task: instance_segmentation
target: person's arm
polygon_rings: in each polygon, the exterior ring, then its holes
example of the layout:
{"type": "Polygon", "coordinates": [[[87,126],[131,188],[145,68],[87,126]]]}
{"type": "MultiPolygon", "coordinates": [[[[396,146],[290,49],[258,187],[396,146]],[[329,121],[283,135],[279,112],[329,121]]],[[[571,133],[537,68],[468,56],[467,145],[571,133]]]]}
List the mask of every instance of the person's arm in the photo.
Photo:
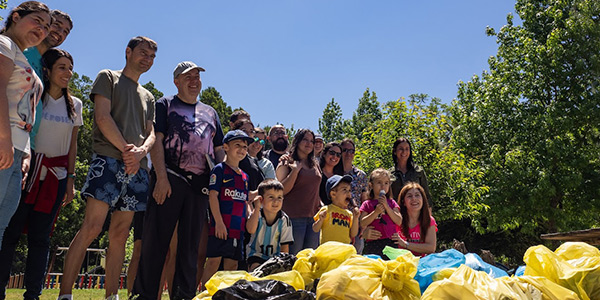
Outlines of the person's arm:
{"type": "Polygon", "coordinates": [[[261,196],[258,196],[253,202],[253,206],[254,208],[248,219],[246,223],[246,230],[249,234],[253,234],[256,232],[258,225],[261,207],[261,196]]]}
{"type": "Polygon", "coordinates": [[[318,212],[318,220],[316,221],[312,224],[312,228],[314,232],[319,232],[327,216],[327,210],[325,207],[318,212]]]}
{"type": "Polygon", "coordinates": [[[283,191],[284,195],[288,194],[292,189],[294,185],[298,175],[301,168],[300,162],[295,161],[291,162],[287,161],[288,162],[280,162],[279,166],[277,167],[276,174],[277,179],[282,183],[284,187],[283,191]]]}
{"type": "Polygon", "coordinates": [[[100,131],[106,139],[122,153],[126,151],[128,146],[134,146],[127,143],[123,137],[110,113],[111,109],[111,101],[107,98],[98,94],[94,94],[94,118],[97,125],[100,131]]]}
{"type": "Polygon", "coordinates": [[[164,204],[165,199],[171,196],[172,190],[168,178],[167,171],[164,158],[164,148],[163,144],[164,136],[162,132],[156,132],[156,141],[150,152],[152,162],[156,175],[156,183],[153,191],[152,192],[152,196],[158,205],[164,204]]]}
{"type": "Polygon", "coordinates": [[[214,148],[215,160],[215,164],[217,164],[223,162],[225,159],[225,151],[224,151],[222,146],[219,146],[214,148]]]}
{"type": "Polygon", "coordinates": [[[78,132],[79,126],[74,126],[72,130],[72,134],[71,141],[68,154],[67,177],[67,184],[65,196],[63,200],[63,205],[69,204],[73,200],[75,191],[74,187],[75,165],[77,154],[77,142],[78,132]]]}
{"type": "Polygon", "coordinates": [[[353,216],[351,229],[350,230],[350,238],[352,238],[356,237],[359,231],[359,219],[360,213],[359,209],[355,207],[352,211],[353,216]]]}
{"type": "Polygon", "coordinates": [[[12,138],[9,115],[7,92],[7,88],[10,77],[12,75],[14,68],[14,62],[5,56],[0,54],[0,170],[9,168],[13,164],[14,156],[14,150],[12,142],[12,138]]]}
{"type": "Polygon", "coordinates": [[[215,236],[220,239],[227,240],[227,229],[223,221],[222,216],[220,212],[219,200],[218,198],[219,192],[215,190],[210,190],[209,195],[209,204],[211,212],[215,221],[215,236]]]}
{"type": "Polygon", "coordinates": [[[430,226],[427,231],[426,239],[425,239],[424,243],[410,243],[403,239],[399,237],[396,238],[396,242],[400,247],[414,252],[426,254],[434,253],[436,249],[437,243],[437,236],[435,226],[430,226]]]}
{"type": "Polygon", "coordinates": [[[280,246],[280,252],[285,253],[289,253],[289,244],[284,244],[280,246]]]}
{"type": "Polygon", "coordinates": [[[400,212],[399,207],[395,206],[392,208],[389,204],[387,198],[384,196],[380,196],[380,203],[383,204],[386,213],[390,218],[396,225],[401,226],[402,221],[402,217],[400,212]]]}
{"type": "Polygon", "coordinates": [[[149,153],[155,142],[156,136],[153,127],[153,122],[148,120],[146,122],[146,138],[141,146],[137,146],[133,145],[126,147],[126,151],[122,155],[125,166],[125,170],[127,174],[136,174],[140,167],[140,161],[149,153]]]}
{"type": "Polygon", "coordinates": [[[361,212],[360,222],[360,226],[363,228],[369,225],[381,214],[385,212],[385,208],[380,204],[378,204],[374,210],[370,213],[368,213],[364,211],[361,212]]]}

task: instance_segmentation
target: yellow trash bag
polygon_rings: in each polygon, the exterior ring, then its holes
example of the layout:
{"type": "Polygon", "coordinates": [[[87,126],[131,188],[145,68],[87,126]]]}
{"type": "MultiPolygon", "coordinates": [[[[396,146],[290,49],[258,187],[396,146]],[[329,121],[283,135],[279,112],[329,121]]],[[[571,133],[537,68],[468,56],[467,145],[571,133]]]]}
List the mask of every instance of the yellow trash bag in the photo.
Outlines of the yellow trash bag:
{"type": "Polygon", "coordinates": [[[321,245],[315,250],[309,249],[304,249],[297,254],[297,260],[292,269],[299,272],[302,276],[306,285],[310,286],[315,279],[320,278],[322,274],[336,268],[351,256],[356,255],[356,251],[353,245],[336,242],[328,242],[321,245]]]}
{"type": "Polygon", "coordinates": [[[439,271],[432,276],[432,280],[435,281],[446,279],[450,277],[457,269],[458,268],[446,268],[439,271]]]}
{"type": "Polygon", "coordinates": [[[552,282],[546,278],[542,277],[527,276],[513,277],[504,277],[496,278],[495,280],[503,281],[509,284],[514,283],[519,283],[519,287],[533,291],[530,287],[533,287],[538,290],[541,294],[541,300],[578,300],[580,299],[575,292],[572,291],[557,284],[552,282]]]}
{"type": "Polygon", "coordinates": [[[388,261],[378,260],[356,255],[349,258],[337,268],[323,274],[320,279],[317,289],[317,299],[419,299],[420,291],[418,282],[413,279],[417,271],[418,258],[415,258],[412,254],[408,253],[399,257],[395,260],[388,261]]]}
{"type": "Polygon", "coordinates": [[[600,251],[594,247],[582,242],[570,242],[562,245],[554,252],[542,245],[530,247],[524,255],[524,260],[526,264],[525,275],[538,276],[542,276],[559,285],[569,289],[577,293],[580,298],[585,300],[592,299],[600,299],[600,251]]]}
{"type": "Polygon", "coordinates": [[[255,277],[244,271],[220,271],[214,274],[206,284],[206,291],[195,298],[196,300],[205,299],[205,297],[214,295],[218,290],[229,287],[239,280],[244,279],[248,281],[265,280],[278,280],[290,285],[297,290],[304,289],[304,282],[301,275],[296,271],[292,270],[292,271],[283,272],[259,278],[255,277]]]}
{"type": "Polygon", "coordinates": [[[304,281],[306,286],[312,285],[313,281],[314,281],[312,269],[312,264],[309,259],[314,255],[314,249],[308,248],[300,251],[296,256],[297,259],[293,266],[293,270],[297,271],[302,277],[304,281]]]}
{"type": "Polygon", "coordinates": [[[433,282],[424,293],[421,299],[461,299],[468,300],[475,299],[479,300],[488,299],[511,299],[515,300],[520,299],[524,300],[535,299],[542,299],[540,291],[534,287],[528,288],[522,287],[518,287],[513,283],[508,284],[500,280],[496,280],[484,272],[471,269],[465,265],[461,265],[449,278],[433,282]]]}

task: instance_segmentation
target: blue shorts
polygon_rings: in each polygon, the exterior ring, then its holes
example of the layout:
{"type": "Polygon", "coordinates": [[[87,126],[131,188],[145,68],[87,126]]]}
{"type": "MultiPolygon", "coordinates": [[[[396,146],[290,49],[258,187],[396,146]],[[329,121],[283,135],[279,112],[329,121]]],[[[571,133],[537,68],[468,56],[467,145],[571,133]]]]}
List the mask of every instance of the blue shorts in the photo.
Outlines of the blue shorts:
{"type": "Polygon", "coordinates": [[[108,204],[111,209],[122,211],[145,211],[148,197],[149,179],[148,172],[144,169],[140,168],[136,174],[132,175],[126,175],[123,161],[113,158],[96,154],[93,154],[86,180],[81,192],[84,197],[90,197],[99,200],[108,204]]]}
{"type": "Polygon", "coordinates": [[[207,246],[207,257],[220,257],[240,261],[242,260],[242,255],[243,239],[237,239],[229,238],[225,240],[217,238],[216,236],[209,236],[207,246]]]}

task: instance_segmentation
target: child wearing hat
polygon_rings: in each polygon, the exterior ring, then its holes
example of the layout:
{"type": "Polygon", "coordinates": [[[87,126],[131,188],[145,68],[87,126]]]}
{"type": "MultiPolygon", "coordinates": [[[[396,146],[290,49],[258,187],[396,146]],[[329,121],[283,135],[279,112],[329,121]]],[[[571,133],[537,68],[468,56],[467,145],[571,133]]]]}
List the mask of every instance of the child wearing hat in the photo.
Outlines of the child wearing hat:
{"type": "Polygon", "coordinates": [[[242,259],[242,250],[247,214],[247,204],[250,193],[248,189],[248,175],[239,168],[239,162],[247,155],[248,145],[255,140],[240,130],[228,131],[223,140],[223,147],[227,155],[224,162],[218,164],[212,169],[209,184],[210,223],[207,250],[207,259],[202,280],[204,285],[218,269],[222,258],[224,270],[236,270],[238,262],[242,259]]]}
{"type": "Polygon", "coordinates": [[[320,232],[320,244],[330,241],[335,241],[350,244],[353,238],[358,234],[359,226],[359,210],[355,207],[351,212],[348,207],[352,200],[351,189],[352,176],[348,175],[341,176],[339,175],[334,175],[327,180],[326,185],[326,191],[329,198],[332,202],[332,204],[322,207],[314,217],[315,222],[312,227],[314,232],[320,232]]]}

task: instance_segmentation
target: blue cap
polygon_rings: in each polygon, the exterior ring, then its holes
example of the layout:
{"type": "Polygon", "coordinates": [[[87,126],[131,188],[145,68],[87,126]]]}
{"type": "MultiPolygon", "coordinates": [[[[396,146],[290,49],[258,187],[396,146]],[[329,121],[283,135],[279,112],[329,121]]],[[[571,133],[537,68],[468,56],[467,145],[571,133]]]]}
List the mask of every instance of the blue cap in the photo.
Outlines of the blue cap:
{"type": "Polygon", "coordinates": [[[223,139],[224,144],[229,142],[235,140],[241,139],[245,141],[249,144],[254,142],[254,139],[250,137],[244,132],[241,130],[234,130],[227,132],[223,139]]]}
{"type": "Polygon", "coordinates": [[[342,176],[338,175],[334,175],[329,178],[328,179],[326,183],[326,192],[329,199],[331,199],[330,192],[333,188],[334,188],[341,182],[351,183],[353,179],[350,175],[346,175],[342,176]]]}

